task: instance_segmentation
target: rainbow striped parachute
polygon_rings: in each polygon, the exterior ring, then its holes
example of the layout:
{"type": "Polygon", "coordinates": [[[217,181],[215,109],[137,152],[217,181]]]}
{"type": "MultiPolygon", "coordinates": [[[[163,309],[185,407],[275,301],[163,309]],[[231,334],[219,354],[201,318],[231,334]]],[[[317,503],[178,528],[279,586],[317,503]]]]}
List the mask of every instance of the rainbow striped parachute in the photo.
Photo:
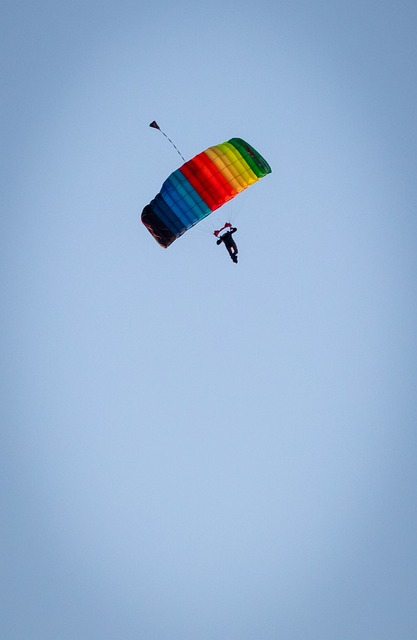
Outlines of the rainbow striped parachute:
{"type": "Polygon", "coordinates": [[[264,158],[251,146],[241,138],[233,138],[227,142],[211,147],[192,158],[171,174],[163,184],[160,193],[143,209],[141,220],[160,245],[166,248],[182,234],[229,200],[267,174],[271,173],[271,168],[264,158]]]}

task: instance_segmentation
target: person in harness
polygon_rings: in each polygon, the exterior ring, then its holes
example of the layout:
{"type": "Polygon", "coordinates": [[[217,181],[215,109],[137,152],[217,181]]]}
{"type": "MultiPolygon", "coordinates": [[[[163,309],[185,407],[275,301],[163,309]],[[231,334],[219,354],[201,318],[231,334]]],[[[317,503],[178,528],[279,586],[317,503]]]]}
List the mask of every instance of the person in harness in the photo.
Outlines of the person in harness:
{"type": "Polygon", "coordinates": [[[232,226],[230,223],[226,223],[221,229],[214,231],[214,235],[219,238],[216,243],[217,245],[224,244],[233,262],[236,263],[238,262],[238,249],[236,244],[232,236],[232,234],[236,232],[237,228],[232,226]],[[219,235],[224,229],[228,229],[223,234],[219,236],[219,235]]]}

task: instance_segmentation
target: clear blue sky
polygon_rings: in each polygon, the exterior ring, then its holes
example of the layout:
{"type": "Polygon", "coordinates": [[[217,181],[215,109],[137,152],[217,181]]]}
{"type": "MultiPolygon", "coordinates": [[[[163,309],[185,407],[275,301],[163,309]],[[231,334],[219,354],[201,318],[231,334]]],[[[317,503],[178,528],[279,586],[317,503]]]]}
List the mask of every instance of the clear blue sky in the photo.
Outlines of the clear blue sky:
{"type": "Polygon", "coordinates": [[[417,5],[410,1],[178,2],[89,1],[59,2],[3,1],[1,9],[1,323],[2,362],[1,401],[2,554],[0,636],[9,640],[412,640],[417,637],[416,486],[416,43],[417,5]],[[267,158],[274,172],[164,251],[140,223],[140,213],[181,160],[160,133],[147,126],[155,118],[187,158],[234,135],[246,139],[267,158]],[[236,267],[215,243],[210,230],[229,217],[238,226],[239,263],[236,267]]]}

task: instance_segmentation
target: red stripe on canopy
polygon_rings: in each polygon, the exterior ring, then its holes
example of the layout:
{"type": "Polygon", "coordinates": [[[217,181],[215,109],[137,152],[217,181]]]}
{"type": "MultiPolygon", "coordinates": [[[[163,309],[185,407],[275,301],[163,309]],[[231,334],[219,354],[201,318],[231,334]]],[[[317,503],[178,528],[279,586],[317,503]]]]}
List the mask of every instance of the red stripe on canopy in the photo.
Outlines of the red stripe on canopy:
{"type": "Polygon", "coordinates": [[[222,174],[218,168],[206,154],[202,152],[183,165],[180,170],[208,206],[213,211],[235,196],[237,192],[222,174]]]}

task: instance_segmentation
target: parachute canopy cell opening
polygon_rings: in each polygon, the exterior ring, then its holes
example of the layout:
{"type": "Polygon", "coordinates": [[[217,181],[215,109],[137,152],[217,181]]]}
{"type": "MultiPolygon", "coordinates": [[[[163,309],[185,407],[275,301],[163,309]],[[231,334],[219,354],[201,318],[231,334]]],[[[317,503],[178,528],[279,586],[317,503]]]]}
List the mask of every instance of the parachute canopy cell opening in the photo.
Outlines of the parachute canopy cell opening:
{"type": "Polygon", "coordinates": [[[192,158],[171,174],[163,184],[160,192],[142,211],[141,220],[160,245],[166,248],[185,232],[239,193],[272,171],[269,164],[251,145],[239,138],[232,138],[227,142],[211,147],[192,158]]]}

